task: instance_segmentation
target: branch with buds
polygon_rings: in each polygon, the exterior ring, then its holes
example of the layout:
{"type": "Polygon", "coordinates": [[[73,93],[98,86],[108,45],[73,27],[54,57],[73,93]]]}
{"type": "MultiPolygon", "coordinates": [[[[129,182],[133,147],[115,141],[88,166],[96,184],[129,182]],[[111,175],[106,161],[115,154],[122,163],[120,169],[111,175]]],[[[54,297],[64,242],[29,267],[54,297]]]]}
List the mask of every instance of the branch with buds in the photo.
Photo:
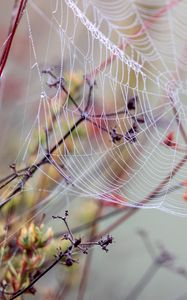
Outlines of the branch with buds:
{"type": "MultiPolygon", "coordinates": [[[[90,248],[94,246],[98,246],[103,250],[108,253],[108,247],[113,241],[113,237],[109,235],[96,241],[90,241],[82,242],[82,238],[76,238],[73,234],[68,224],[67,217],[68,219],[68,211],[65,211],[65,213],[64,217],[58,216],[53,216],[53,219],[59,219],[63,221],[66,227],[67,231],[63,234],[61,239],[69,241],[70,244],[64,252],[61,248],[62,247],[57,248],[57,250],[54,256],[55,256],[55,260],[44,270],[35,275],[28,286],[24,288],[19,290],[11,295],[10,300],[16,299],[19,296],[29,291],[35,291],[34,284],[38,281],[45,275],[54,267],[59,263],[63,264],[67,267],[71,267],[74,263],[78,263],[78,261],[73,257],[78,253],[87,254],[90,248]]],[[[12,294],[10,292],[6,292],[5,289],[3,291],[4,295],[8,295],[12,294]]]]}

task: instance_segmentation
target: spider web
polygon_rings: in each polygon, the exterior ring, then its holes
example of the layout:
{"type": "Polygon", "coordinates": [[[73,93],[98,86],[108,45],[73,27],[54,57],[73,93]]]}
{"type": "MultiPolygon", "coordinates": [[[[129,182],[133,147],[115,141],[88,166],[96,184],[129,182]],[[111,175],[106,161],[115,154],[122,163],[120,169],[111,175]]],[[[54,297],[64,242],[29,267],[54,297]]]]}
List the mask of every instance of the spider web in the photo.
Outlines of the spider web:
{"type": "Polygon", "coordinates": [[[186,178],[186,165],[173,177],[173,170],[187,152],[187,141],[180,127],[186,128],[187,100],[187,51],[186,18],[187,4],[183,1],[157,1],[129,0],[107,1],[93,0],[82,1],[65,0],[50,1],[44,6],[32,0],[26,9],[25,20],[28,31],[28,52],[29,62],[26,67],[25,84],[27,88],[27,94],[24,101],[24,112],[20,137],[20,149],[15,163],[34,164],[46,156],[46,141],[50,149],[59,142],[78,119],[87,104],[91,84],[93,88],[89,107],[85,115],[90,119],[84,121],[70,133],[70,142],[66,142],[48,157],[54,170],[61,176],[57,178],[53,171],[38,166],[37,179],[41,173],[51,182],[51,190],[47,184],[35,190],[34,179],[29,181],[29,185],[23,189],[29,193],[47,193],[41,202],[33,207],[40,212],[46,209],[57,211],[71,200],[82,197],[100,199],[128,206],[137,207],[159,184],[168,174],[172,177],[164,185],[159,193],[149,201],[140,206],[147,208],[158,208],[176,214],[187,214],[187,205],[183,199],[182,183],[186,178]],[[163,143],[169,132],[175,132],[176,148],[163,143]],[[73,94],[76,104],[61,90],[60,85],[54,85],[56,79],[61,79],[69,95],[73,94]],[[38,140],[37,154],[31,159],[31,149],[38,140]],[[139,129],[131,131],[132,137],[126,138],[135,123],[139,129]],[[135,109],[128,108],[129,99],[134,101],[135,109]],[[36,19],[41,23],[40,28],[35,25],[36,19]],[[32,122],[27,121],[30,115],[32,109],[32,122]],[[43,133],[47,131],[47,141],[43,133]],[[116,132],[120,137],[118,142],[116,132]],[[48,73],[49,67],[52,74],[48,73]]]}

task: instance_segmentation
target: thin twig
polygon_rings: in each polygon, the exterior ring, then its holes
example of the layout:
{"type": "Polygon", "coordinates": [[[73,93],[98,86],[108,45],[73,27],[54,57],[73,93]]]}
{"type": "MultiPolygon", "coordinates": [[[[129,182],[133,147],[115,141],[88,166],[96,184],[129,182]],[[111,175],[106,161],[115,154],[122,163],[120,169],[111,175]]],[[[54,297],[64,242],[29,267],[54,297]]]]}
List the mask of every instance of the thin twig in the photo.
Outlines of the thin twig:
{"type": "MultiPolygon", "coordinates": [[[[83,270],[82,269],[82,274],[79,287],[77,300],[83,300],[85,295],[87,283],[88,282],[88,278],[90,270],[93,253],[93,249],[92,251],[90,251],[86,257],[83,270]]],[[[97,226],[98,224],[96,220],[100,216],[103,206],[102,202],[101,202],[98,210],[96,214],[95,219],[93,222],[93,223],[90,234],[89,235],[89,240],[91,240],[91,242],[96,234],[97,230],[97,226]]]]}
{"type": "MultiPolygon", "coordinates": [[[[36,164],[35,164],[28,168],[24,175],[22,179],[16,186],[6,199],[0,203],[0,209],[5,206],[5,205],[11,201],[12,197],[16,195],[17,193],[21,192],[25,184],[33,175],[41,166],[45,164],[50,162],[47,156],[46,155],[36,164]]],[[[84,117],[82,117],[77,120],[77,121],[69,130],[63,137],[63,138],[59,140],[57,144],[56,144],[50,149],[49,154],[52,155],[58,147],[62,145],[64,142],[71,134],[77,127],[78,125],[84,121],[84,117]]]]}
{"type": "MultiPolygon", "coordinates": [[[[88,241],[89,242],[83,243],[82,245],[81,239],[76,239],[72,234],[66,219],[67,219],[68,215],[68,211],[65,212],[65,217],[61,217],[57,216],[57,217],[53,216],[54,219],[59,218],[63,220],[66,226],[69,235],[65,234],[62,238],[63,239],[69,240],[71,244],[64,252],[62,252],[60,247],[57,255],[55,255],[56,258],[53,263],[52,263],[43,271],[31,280],[30,284],[26,287],[20,290],[15,293],[13,293],[13,296],[8,300],[12,300],[15,299],[19,296],[24,294],[24,293],[32,288],[37,281],[38,281],[64,258],[66,259],[65,264],[66,266],[70,266],[76,261],[72,258],[73,252],[77,247],[83,254],[87,254],[88,247],[93,246],[93,243],[88,241]],[[86,249],[84,246],[84,243],[86,245],[86,249]]],[[[107,236],[105,240],[100,240],[96,242],[94,242],[94,245],[96,245],[100,247],[107,252],[108,248],[107,250],[108,245],[112,243],[112,237],[108,236],[107,236]]]]}
{"type": "MultiPolygon", "coordinates": [[[[23,188],[26,183],[39,168],[43,165],[49,163],[51,163],[50,159],[50,155],[52,155],[58,147],[62,145],[65,141],[71,134],[83,121],[87,121],[90,122],[96,127],[103,131],[108,133],[111,137],[113,142],[119,141],[123,137],[128,141],[130,142],[133,137],[131,138],[129,131],[123,135],[118,133],[115,130],[115,136],[113,136],[113,131],[109,131],[107,128],[103,127],[88,118],[86,110],[84,113],[80,108],[81,115],[80,117],[74,124],[60,140],[50,149],[48,149],[48,151],[47,155],[45,154],[43,158],[37,163],[27,168],[25,174],[23,174],[23,177],[13,190],[6,199],[3,200],[0,204],[0,210],[5,205],[10,202],[13,196],[22,191],[23,188]]],[[[51,77],[53,73],[50,71],[44,71],[49,74],[50,74],[51,77]]],[[[11,178],[10,182],[17,178],[18,176],[13,177],[15,178],[11,178]]],[[[7,177],[1,180],[1,181],[5,181],[5,179],[9,177],[8,175],[7,177]]],[[[2,184],[4,188],[9,182],[5,184],[2,184]]],[[[66,91],[68,93],[67,96],[70,97],[69,93],[66,91]]],[[[16,173],[18,174],[21,172],[19,171],[16,173]]],[[[73,99],[72,95],[70,99],[73,99]]],[[[53,76],[56,78],[55,74],[53,76]]],[[[89,101],[89,96],[88,98],[88,103],[89,101]]],[[[90,89],[92,91],[91,86],[90,89]]],[[[133,132],[134,134],[134,129],[133,132]]]]}
{"type": "Polygon", "coordinates": [[[146,271],[142,278],[139,281],[130,293],[125,299],[126,300],[136,300],[137,298],[143,290],[155,275],[158,271],[160,267],[160,265],[154,262],[150,265],[150,266],[146,271]]]}
{"type": "Polygon", "coordinates": [[[55,261],[51,264],[46,269],[33,279],[31,283],[26,287],[20,290],[11,297],[10,300],[16,299],[19,296],[23,294],[30,289],[32,288],[35,283],[39,280],[55,266],[59,263],[66,254],[69,249],[68,247],[68,250],[63,253],[59,255],[59,257],[55,259],[55,261]]]}
{"type": "MultiPolygon", "coordinates": [[[[15,19],[14,24],[12,25],[14,18],[15,17],[12,16],[10,25],[8,35],[8,39],[7,39],[5,47],[0,60],[0,78],[2,74],[7,61],[8,57],[11,47],[13,39],[20,21],[24,12],[28,0],[21,0],[20,3],[15,19]]],[[[13,14],[14,16],[15,10],[17,7],[17,2],[16,0],[13,10],[13,14]]]]}

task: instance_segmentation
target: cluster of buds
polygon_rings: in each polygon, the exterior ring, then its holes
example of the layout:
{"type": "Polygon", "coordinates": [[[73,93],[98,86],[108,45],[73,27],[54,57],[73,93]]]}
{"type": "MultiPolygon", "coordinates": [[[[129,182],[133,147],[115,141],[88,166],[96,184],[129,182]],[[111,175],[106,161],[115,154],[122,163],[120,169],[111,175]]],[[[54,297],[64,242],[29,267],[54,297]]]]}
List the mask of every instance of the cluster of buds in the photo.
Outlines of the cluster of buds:
{"type": "Polygon", "coordinates": [[[37,225],[32,222],[21,229],[14,243],[16,247],[16,254],[9,263],[6,269],[6,273],[2,282],[0,282],[0,292],[3,296],[7,294],[14,296],[10,299],[13,299],[25,293],[35,294],[36,290],[34,286],[36,282],[57,264],[60,263],[68,267],[72,266],[79,261],[76,258],[79,253],[87,254],[90,248],[94,246],[98,246],[104,251],[108,252],[108,248],[113,241],[112,236],[108,235],[105,237],[101,238],[97,241],[90,241],[82,242],[82,238],[75,238],[67,222],[68,211],[65,211],[64,217],[58,216],[53,216],[54,219],[61,219],[64,223],[66,227],[66,231],[62,235],[61,240],[65,242],[66,245],[62,245],[63,247],[58,247],[55,255],[55,260],[45,268],[46,256],[46,249],[53,236],[52,231],[50,228],[46,230],[43,224],[37,225]]]}
{"type": "MultiPolygon", "coordinates": [[[[44,264],[46,256],[48,252],[48,246],[53,237],[53,233],[51,228],[46,229],[43,224],[37,225],[33,222],[28,225],[25,225],[19,232],[17,236],[14,240],[10,240],[9,244],[2,251],[2,269],[5,265],[5,271],[3,279],[0,283],[1,294],[6,293],[7,289],[11,291],[16,292],[28,286],[34,277],[44,264]],[[11,254],[16,253],[15,256],[11,254]]],[[[35,290],[32,286],[32,288],[27,290],[28,294],[29,293],[35,294],[35,290]]]]}
{"type": "Polygon", "coordinates": [[[18,237],[17,242],[18,245],[20,249],[28,251],[32,251],[36,249],[45,247],[51,240],[53,236],[53,233],[51,228],[48,228],[47,231],[42,223],[40,226],[33,224],[35,223],[30,223],[28,227],[26,226],[21,229],[20,234],[18,237]]]}

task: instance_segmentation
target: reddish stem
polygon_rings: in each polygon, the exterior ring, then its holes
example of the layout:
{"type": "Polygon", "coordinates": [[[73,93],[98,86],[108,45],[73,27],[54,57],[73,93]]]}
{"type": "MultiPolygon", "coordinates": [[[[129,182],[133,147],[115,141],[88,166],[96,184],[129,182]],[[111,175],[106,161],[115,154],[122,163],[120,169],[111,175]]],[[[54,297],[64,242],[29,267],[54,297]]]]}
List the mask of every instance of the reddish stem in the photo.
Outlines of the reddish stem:
{"type": "MultiPolygon", "coordinates": [[[[3,52],[0,61],[0,78],[2,75],[3,71],[6,64],[11,47],[13,39],[20,21],[26,6],[28,0],[21,0],[20,3],[13,26],[11,24],[8,34],[8,38],[3,52]]],[[[11,22],[12,24],[12,21],[11,22]]]]}

